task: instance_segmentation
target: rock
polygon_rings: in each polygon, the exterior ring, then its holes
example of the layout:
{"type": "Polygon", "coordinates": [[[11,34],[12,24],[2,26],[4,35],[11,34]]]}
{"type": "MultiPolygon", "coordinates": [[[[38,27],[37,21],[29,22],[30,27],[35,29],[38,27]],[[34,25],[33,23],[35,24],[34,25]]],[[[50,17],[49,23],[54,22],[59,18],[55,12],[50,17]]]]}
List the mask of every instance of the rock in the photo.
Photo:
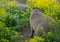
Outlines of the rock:
{"type": "Polygon", "coordinates": [[[26,9],[28,6],[28,5],[20,3],[17,3],[15,6],[15,7],[20,8],[21,8],[26,11],[26,9]]]}
{"type": "Polygon", "coordinates": [[[26,3],[26,0],[16,0],[21,3],[26,3]]]}

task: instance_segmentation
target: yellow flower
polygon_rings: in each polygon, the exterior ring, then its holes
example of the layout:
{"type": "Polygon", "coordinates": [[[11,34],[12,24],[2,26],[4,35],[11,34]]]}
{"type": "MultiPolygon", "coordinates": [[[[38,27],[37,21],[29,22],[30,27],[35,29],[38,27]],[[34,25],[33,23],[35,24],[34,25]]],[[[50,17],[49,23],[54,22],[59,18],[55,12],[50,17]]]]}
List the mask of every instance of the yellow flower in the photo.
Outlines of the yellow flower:
{"type": "Polygon", "coordinates": [[[6,27],[6,31],[9,31],[9,29],[10,28],[6,27]]]}
{"type": "Polygon", "coordinates": [[[48,8],[51,4],[53,7],[54,3],[56,3],[56,0],[27,0],[27,3],[30,7],[32,4],[32,7],[43,8],[48,8]]]}
{"type": "Polygon", "coordinates": [[[9,19],[12,19],[12,16],[9,16],[9,19]]]}
{"type": "Polygon", "coordinates": [[[48,34],[52,34],[52,32],[48,32],[48,34]]]}
{"type": "Polygon", "coordinates": [[[18,32],[15,32],[15,34],[18,34],[18,32]]]}
{"type": "Polygon", "coordinates": [[[10,42],[6,39],[0,39],[4,42],[10,42]]]}
{"type": "Polygon", "coordinates": [[[60,23],[60,20],[58,20],[59,21],[60,23]]]}
{"type": "Polygon", "coordinates": [[[30,41],[28,42],[36,42],[38,41],[34,39],[30,39],[30,41]]]}
{"type": "Polygon", "coordinates": [[[22,16],[24,16],[24,14],[19,14],[22,16]]]}
{"type": "Polygon", "coordinates": [[[10,3],[9,1],[7,5],[13,7],[11,6],[15,6],[17,2],[15,1],[10,1],[10,3]]]}
{"type": "Polygon", "coordinates": [[[2,22],[0,22],[0,26],[3,26],[5,24],[2,22]]]}
{"type": "Polygon", "coordinates": [[[7,13],[6,12],[6,10],[2,8],[0,8],[0,15],[3,14],[7,13]]]}

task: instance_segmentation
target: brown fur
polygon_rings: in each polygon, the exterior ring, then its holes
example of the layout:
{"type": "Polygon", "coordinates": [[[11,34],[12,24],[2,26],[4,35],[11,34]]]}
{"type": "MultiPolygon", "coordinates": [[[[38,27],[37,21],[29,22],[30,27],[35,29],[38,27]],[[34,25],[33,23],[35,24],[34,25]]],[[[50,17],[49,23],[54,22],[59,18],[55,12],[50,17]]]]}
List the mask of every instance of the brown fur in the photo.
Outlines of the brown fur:
{"type": "Polygon", "coordinates": [[[56,1],[60,3],[60,0],[58,0],[56,1]]]}
{"type": "Polygon", "coordinates": [[[39,10],[38,9],[34,9],[31,14],[30,16],[30,20],[31,32],[31,36],[36,35],[42,35],[44,31],[46,34],[49,30],[50,32],[50,27],[49,26],[51,25],[48,25],[50,21],[54,20],[50,17],[46,17],[44,13],[43,13],[39,10]]]}

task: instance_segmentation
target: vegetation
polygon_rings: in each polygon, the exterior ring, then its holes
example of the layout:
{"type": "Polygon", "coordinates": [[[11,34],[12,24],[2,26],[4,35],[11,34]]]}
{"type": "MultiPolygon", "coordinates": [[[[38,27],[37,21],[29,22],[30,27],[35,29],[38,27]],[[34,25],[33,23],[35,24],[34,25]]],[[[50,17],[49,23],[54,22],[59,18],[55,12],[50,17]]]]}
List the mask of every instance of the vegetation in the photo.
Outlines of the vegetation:
{"type": "MultiPolygon", "coordinates": [[[[11,0],[13,1],[5,0],[0,0],[0,42],[60,42],[59,38],[60,39],[59,35],[60,37],[60,6],[59,2],[58,2],[55,0],[27,0],[26,3],[29,7],[27,7],[26,11],[20,7],[19,8],[14,6],[16,5],[14,4],[17,4],[17,0],[11,0]],[[34,36],[34,37],[29,39],[28,41],[28,39],[26,40],[23,38],[21,33],[23,29],[24,29],[28,28],[29,30],[30,26],[29,19],[31,12],[33,9],[34,8],[38,8],[47,16],[51,16],[55,21],[53,22],[56,22],[56,27],[54,27],[55,29],[54,28],[54,33],[52,32],[48,32],[48,34],[45,33],[41,36],[34,36]]],[[[52,28],[51,27],[51,29],[52,29],[52,28]]]]}
{"type": "Polygon", "coordinates": [[[55,36],[52,32],[48,32],[48,34],[45,34],[39,37],[40,36],[34,36],[34,38],[29,39],[31,40],[26,40],[26,42],[56,42],[56,40],[55,36]]]}

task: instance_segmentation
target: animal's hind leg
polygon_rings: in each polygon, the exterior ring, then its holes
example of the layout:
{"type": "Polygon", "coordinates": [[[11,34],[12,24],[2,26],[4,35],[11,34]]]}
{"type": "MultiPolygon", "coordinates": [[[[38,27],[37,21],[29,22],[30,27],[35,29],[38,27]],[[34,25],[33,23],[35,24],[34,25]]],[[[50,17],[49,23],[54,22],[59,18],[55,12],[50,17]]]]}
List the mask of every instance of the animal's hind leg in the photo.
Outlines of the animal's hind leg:
{"type": "Polygon", "coordinates": [[[31,37],[35,36],[34,35],[34,30],[32,28],[31,33],[31,37]]]}

